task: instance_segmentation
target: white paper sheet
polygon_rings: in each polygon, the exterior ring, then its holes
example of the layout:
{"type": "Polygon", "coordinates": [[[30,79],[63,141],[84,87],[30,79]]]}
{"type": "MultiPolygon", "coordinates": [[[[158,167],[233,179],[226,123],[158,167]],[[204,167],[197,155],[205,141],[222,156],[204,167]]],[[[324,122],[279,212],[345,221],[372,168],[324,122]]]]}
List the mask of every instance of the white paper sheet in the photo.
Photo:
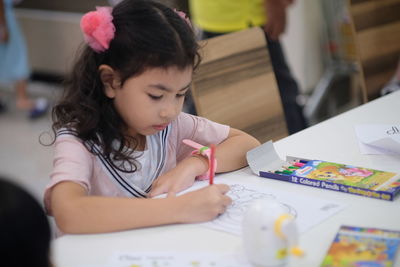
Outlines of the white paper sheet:
{"type": "Polygon", "coordinates": [[[223,231],[229,232],[237,235],[241,235],[241,225],[244,213],[248,207],[254,200],[262,198],[274,199],[280,202],[286,206],[289,213],[293,215],[296,219],[298,228],[300,234],[306,231],[312,227],[320,223],[345,207],[345,205],[341,203],[309,196],[294,195],[294,194],[265,187],[256,187],[247,183],[234,183],[228,179],[224,178],[217,178],[216,183],[224,183],[230,185],[231,189],[228,194],[233,200],[232,205],[227,209],[225,213],[221,215],[212,221],[203,224],[204,226],[223,231]]]}
{"type": "Polygon", "coordinates": [[[400,124],[363,124],[361,125],[356,125],[355,128],[356,133],[359,143],[360,150],[362,154],[379,154],[396,155],[400,155],[400,124]]]}
{"type": "MultiPolygon", "coordinates": [[[[315,226],[344,208],[344,204],[315,197],[307,196],[301,196],[265,187],[256,187],[249,183],[236,183],[226,178],[216,176],[215,181],[216,184],[228,184],[231,188],[227,195],[233,199],[232,205],[227,208],[226,212],[209,222],[199,224],[217,230],[228,232],[237,235],[241,235],[241,225],[244,213],[248,207],[254,200],[262,198],[277,200],[286,206],[289,213],[293,215],[296,219],[298,228],[300,234],[315,226]]],[[[180,193],[179,195],[207,186],[209,181],[196,181],[192,187],[180,193]]]]}
{"type": "Polygon", "coordinates": [[[226,254],[216,253],[212,253],[198,252],[194,253],[190,252],[171,252],[163,251],[159,252],[149,251],[147,252],[115,252],[111,258],[108,266],[111,267],[181,267],[234,267],[238,266],[245,267],[252,267],[244,257],[243,255],[241,256],[225,253],[226,254]]]}

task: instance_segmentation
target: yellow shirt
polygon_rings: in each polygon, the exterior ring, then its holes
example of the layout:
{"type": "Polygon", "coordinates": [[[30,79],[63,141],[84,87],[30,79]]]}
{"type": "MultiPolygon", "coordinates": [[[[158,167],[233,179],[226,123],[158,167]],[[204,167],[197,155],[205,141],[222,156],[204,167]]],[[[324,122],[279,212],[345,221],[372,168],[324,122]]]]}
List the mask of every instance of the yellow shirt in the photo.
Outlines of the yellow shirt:
{"type": "Polygon", "coordinates": [[[220,32],[218,33],[237,31],[253,26],[260,26],[266,24],[266,18],[264,4],[264,0],[190,0],[190,12],[193,22],[204,30],[214,32],[220,32]]]}

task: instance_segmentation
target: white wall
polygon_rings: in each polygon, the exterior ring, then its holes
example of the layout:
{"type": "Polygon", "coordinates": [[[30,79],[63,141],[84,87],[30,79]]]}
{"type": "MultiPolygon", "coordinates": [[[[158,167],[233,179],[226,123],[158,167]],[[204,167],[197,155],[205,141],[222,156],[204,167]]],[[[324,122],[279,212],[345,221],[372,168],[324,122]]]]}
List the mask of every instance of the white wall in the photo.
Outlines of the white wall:
{"type": "Polygon", "coordinates": [[[314,0],[298,0],[289,8],[288,15],[288,21],[286,31],[281,40],[286,54],[287,60],[291,68],[293,74],[298,82],[302,92],[308,92],[314,88],[322,74],[323,70],[323,61],[321,51],[321,39],[322,21],[320,1],[314,0]]]}
{"type": "Polygon", "coordinates": [[[83,37],[79,25],[82,14],[77,13],[41,10],[35,9],[20,9],[16,9],[16,14],[27,43],[29,60],[32,70],[40,72],[61,75],[66,73],[73,61],[76,50],[83,41],[83,37]]]}

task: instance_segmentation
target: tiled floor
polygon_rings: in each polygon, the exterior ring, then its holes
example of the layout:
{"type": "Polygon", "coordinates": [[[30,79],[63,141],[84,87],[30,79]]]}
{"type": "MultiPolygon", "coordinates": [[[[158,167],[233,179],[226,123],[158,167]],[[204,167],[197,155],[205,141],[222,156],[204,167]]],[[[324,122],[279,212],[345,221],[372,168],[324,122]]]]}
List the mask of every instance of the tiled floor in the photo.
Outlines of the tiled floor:
{"type": "MultiPolygon", "coordinates": [[[[0,96],[7,104],[7,111],[0,114],[0,175],[11,179],[21,185],[29,191],[41,202],[44,188],[49,179],[52,163],[52,147],[40,144],[39,139],[44,143],[50,140],[46,132],[50,132],[51,126],[50,112],[44,117],[34,120],[30,120],[25,112],[18,111],[15,107],[15,96],[12,90],[8,88],[0,87],[0,96]]],[[[53,103],[62,90],[55,85],[35,82],[30,84],[28,90],[33,97],[44,96],[48,98],[53,103]]]]}

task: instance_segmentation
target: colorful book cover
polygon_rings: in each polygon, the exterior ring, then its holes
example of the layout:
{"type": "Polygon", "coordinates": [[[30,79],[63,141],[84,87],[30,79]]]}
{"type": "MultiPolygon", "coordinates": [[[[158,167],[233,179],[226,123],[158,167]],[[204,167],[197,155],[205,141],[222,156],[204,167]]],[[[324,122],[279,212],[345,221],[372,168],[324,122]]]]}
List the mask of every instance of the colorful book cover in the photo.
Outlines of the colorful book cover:
{"type": "Polygon", "coordinates": [[[297,176],[326,181],[334,182],[338,184],[342,184],[354,187],[363,188],[365,189],[386,191],[400,184],[395,183],[397,179],[400,179],[400,176],[395,173],[382,171],[354,166],[316,160],[311,160],[300,168],[295,170],[293,174],[297,176]]]}
{"type": "Polygon", "coordinates": [[[369,228],[346,226],[341,226],[326,255],[322,262],[321,267],[390,267],[398,263],[400,244],[400,231],[388,230],[373,228],[369,228]]]}
{"type": "Polygon", "coordinates": [[[317,160],[293,160],[293,163],[288,162],[283,168],[276,171],[260,172],[260,176],[279,179],[310,186],[318,187],[331,190],[338,191],[386,200],[393,200],[394,196],[400,192],[400,174],[355,166],[317,160]],[[302,161],[305,163],[298,163],[302,161]]]}
{"type": "Polygon", "coordinates": [[[322,161],[318,160],[311,160],[300,168],[294,171],[294,175],[324,181],[334,182],[335,183],[358,188],[367,189],[378,191],[389,191],[399,186],[400,186],[400,175],[395,173],[359,167],[348,165],[322,161]]]}

